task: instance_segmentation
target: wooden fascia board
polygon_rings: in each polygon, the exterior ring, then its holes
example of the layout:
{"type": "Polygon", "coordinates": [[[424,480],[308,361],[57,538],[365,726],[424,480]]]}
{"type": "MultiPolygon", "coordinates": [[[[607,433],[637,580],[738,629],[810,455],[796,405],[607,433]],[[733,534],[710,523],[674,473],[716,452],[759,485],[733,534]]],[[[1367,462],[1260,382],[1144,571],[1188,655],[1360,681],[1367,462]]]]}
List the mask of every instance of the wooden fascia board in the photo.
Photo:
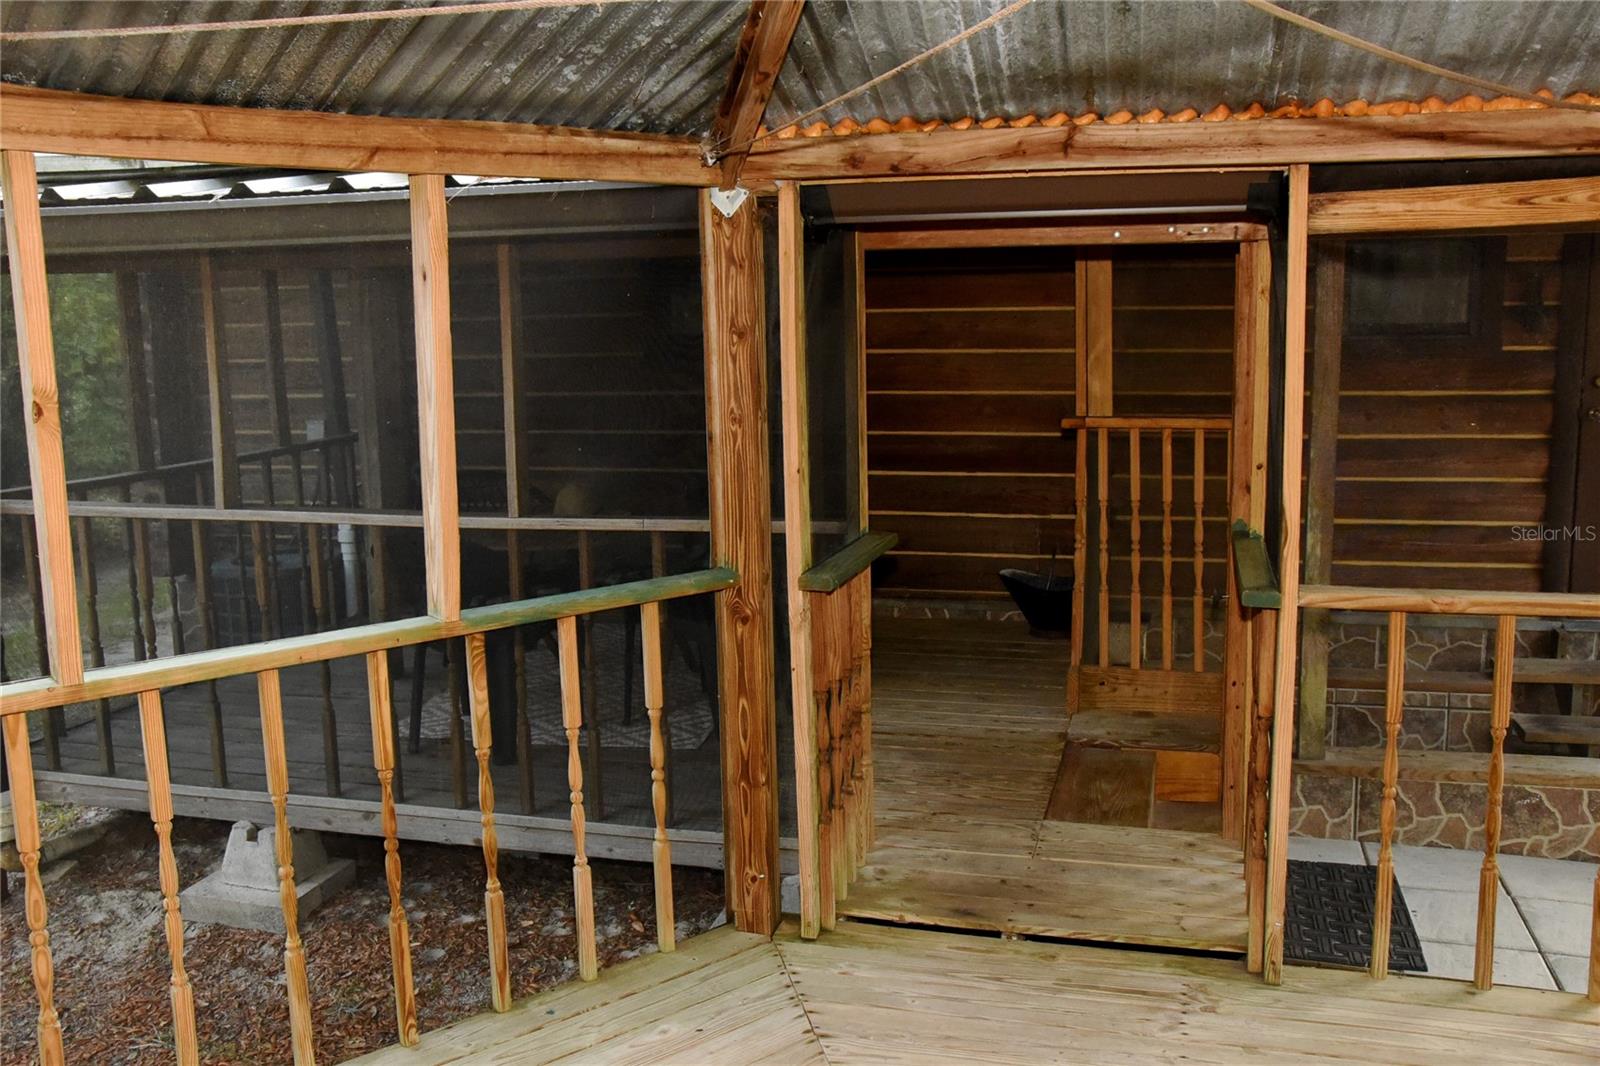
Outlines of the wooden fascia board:
{"type": "Polygon", "coordinates": [[[1329,193],[1311,196],[1308,219],[1310,234],[1443,230],[1498,229],[1536,225],[1592,225],[1600,221],[1600,177],[1580,177],[1535,181],[1329,193]]]}
{"type": "Polygon", "coordinates": [[[12,86],[0,87],[0,143],[11,149],[54,153],[341,171],[474,174],[483,176],[628,181],[697,186],[715,183],[715,173],[704,166],[699,143],[691,138],[495,122],[367,116],[149,101],[12,86]]]}
{"type": "Polygon", "coordinates": [[[813,180],[1033,171],[1061,171],[1183,166],[1250,167],[1357,162],[1600,154],[1600,114],[1563,110],[1523,111],[1427,114],[1402,117],[1301,119],[1113,125],[1102,122],[1081,126],[1008,128],[872,134],[764,139],[753,147],[743,172],[746,181],[813,180]]]}

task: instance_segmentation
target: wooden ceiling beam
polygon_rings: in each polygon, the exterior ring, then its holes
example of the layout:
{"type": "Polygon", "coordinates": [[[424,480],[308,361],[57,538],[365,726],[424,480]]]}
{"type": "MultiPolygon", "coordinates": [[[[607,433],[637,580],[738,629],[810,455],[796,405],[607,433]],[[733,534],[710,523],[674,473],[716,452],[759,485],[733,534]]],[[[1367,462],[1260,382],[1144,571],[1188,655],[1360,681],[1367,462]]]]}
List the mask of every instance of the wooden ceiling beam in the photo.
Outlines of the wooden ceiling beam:
{"type": "Polygon", "coordinates": [[[754,146],[742,171],[745,181],[799,180],[814,181],[1031,171],[1045,172],[1175,166],[1226,167],[1600,154],[1600,114],[1553,109],[1497,112],[1428,114],[1400,117],[1323,118],[1115,125],[1102,122],[1079,126],[977,129],[764,139],[754,146]]]}
{"type": "Polygon", "coordinates": [[[721,188],[732,188],[738,181],[740,173],[758,131],[804,7],[804,0],[753,0],[730,67],[728,85],[714,115],[708,157],[719,169],[721,188]]]}
{"type": "Polygon", "coordinates": [[[8,149],[80,155],[342,171],[378,171],[556,179],[590,179],[700,186],[711,184],[699,143],[691,138],[494,122],[366,116],[148,101],[4,85],[0,90],[0,140],[8,149]]]}

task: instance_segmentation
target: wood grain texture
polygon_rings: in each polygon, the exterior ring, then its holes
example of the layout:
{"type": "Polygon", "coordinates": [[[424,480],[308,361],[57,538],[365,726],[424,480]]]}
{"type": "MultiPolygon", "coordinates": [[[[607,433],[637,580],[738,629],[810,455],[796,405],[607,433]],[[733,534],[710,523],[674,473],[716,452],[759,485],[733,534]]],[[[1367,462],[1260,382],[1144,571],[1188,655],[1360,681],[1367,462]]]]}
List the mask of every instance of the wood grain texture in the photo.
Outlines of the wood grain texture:
{"type": "Polygon", "coordinates": [[[1406,653],[1406,616],[1404,612],[1391,612],[1388,617],[1387,652],[1387,682],[1385,692],[1385,741],[1379,827],[1379,857],[1376,870],[1376,895],[1374,904],[1369,972],[1374,979],[1382,979],[1388,976],[1394,879],[1392,839],[1395,825],[1399,767],[1399,744],[1403,715],[1406,653]]]}
{"type": "Polygon", "coordinates": [[[1324,193],[1310,198],[1308,226],[1313,234],[1452,231],[1550,225],[1582,225],[1600,222],[1600,185],[1589,177],[1529,181],[1324,193]]]}
{"type": "Polygon", "coordinates": [[[0,188],[6,207],[4,218],[23,410],[13,414],[24,422],[32,497],[37,503],[35,517],[41,598],[50,673],[62,684],[75,684],[84,677],[62,443],[62,425],[36,177],[33,153],[9,148],[0,153],[0,188]]]}
{"type": "Polygon", "coordinates": [[[288,819],[287,806],[289,784],[283,718],[280,676],[277,670],[266,670],[258,674],[258,692],[267,783],[274,816],[276,857],[280,900],[285,925],[284,958],[293,1058],[296,1066],[314,1066],[315,1046],[306,960],[298,926],[298,906],[293,864],[293,833],[288,819]]]}
{"type": "Polygon", "coordinates": [[[1513,663],[1516,650],[1516,617],[1502,614],[1497,621],[1494,648],[1494,681],[1490,714],[1490,759],[1487,779],[1483,863],[1480,870],[1473,982],[1477,989],[1486,990],[1492,987],[1495,943],[1496,906],[1499,890],[1497,856],[1502,828],[1505,776],[1504,744],[1510,721],[1513,689],[1513,663]]]}
{"type": "Polygon", "coordinates": [[[727,219],[702,195],[700,210],[704,323],[708,478],[712,559],[738,572],[738,582],[719,595],[716,604],[727,896],[738,929],[769,935],[779,921],[777,741],[773,630],[771,478],[768,427],[768,391],[761,228],[751,203],[727,219]]]}
{"type": "Polygon", "coordinates": [[[740,171],[756,135],[788,53],[789,46],[804,7],[804,0],[753,0],[728,70],[728,83],[713,115],[709,142],[717,163],[722,188],[732,188],[738,183],[740,171]]]}
{"type": "Polygon", "coordinates": [[[933,226],[911,229],[875,229],[861,231],[860,240],[867,250],[904,249],[949,249],[995,247],[1157,245],[1205,243],[1226,243],[1261,240],[1267,235],[1264,227],[1258,223],[1219,220],[1207,222],[1186,222],[1181,224],[1083,225],[993,225],[983,227],[933,226]]]}
{"type": "Polygon", "coordinates": [[[234,433],[232,410],[233,395],[225,337],[225,325],[220,306],[220,287],[211,255],[203,255],[199,261],[199,282],[210,426],[212,499],[219,508],[236,507],[241,501],[237,444],[234,433]]]}
{"type": "Polygon", "coordinates": [[[418,425],[428,611],[435,617],[451,621],[460,615],[460,538],[457,487],[455,413],[449,283],[449,236],[442,174],[413,174],[410,180],[411,243],[418,400],[418,425]]]}
{"type": "MultiPolygon", "coordinates": [[[[1345,610],[1378,611],[1404,610],[1411,613],[1457,615],[1512,615],[1518,617],[1570,618],[1600,618],[1600,600],[1591,595],[1570,593],[1468,591],[1455,589],[1389,588],[1307,584],[1298,590],[1298,601],[1302,607],[1322,607],[1345,610]]],[[[1288,603],[1288,590],[1285,582],[1285,598],[1288,603]]]]}
{"type": "Polygon", "coordinates": [[[506,1011],[511,1005],[509,950],[506,931],[504,893],[498,877],[498,844],[494,816],[495,797],[491,765],[491,742],[489,692],[485,639],[482,633],[465,637],[466,660],[472,743],[477,766],[482,850],[485,864],[485,906],[492,1005],[496,1011],[506,1011]]]}
{"type": "Polygon", "coordinates": [[[573,875],[575,904],[575,936],[577,944],[579,974],[583,981],[593,981],[598,975],[592,872],[587,856],[585,835],[586,829],[583,790],[583,760],[579,745],[579,733],[583,724],[583,700],[581,692],[577,618],[569,616],[558,619],[558,634],[563,728],[567,738],[570,815],[574,849],[573,875]]]}
{"type": "Polygon", "coordinates": [[[371,117],[299,110],[291,111],[145,101],[6,85],[0,92],[0,134],[11,147],[78,155],[168,159],[314,170],[455,173],[558,179],[642,181],[687,185],[709,185],[714,177],[703,165],[700,144],[695,138],[595,131],[519,123],[371,117]]]}
{"type": "Polygon", "coordinates": [[[402,898],[402,865],[399,853],[398,824],[395,802],[395,732],[392,707],[392,688],[387,651],[377,651],[366,654],[373,761],[379,785],[385,857],[384,869],[389,903],[387,917],[396,1012],[397,1038],[402,1046],[413,1047],[420,1037],[412,965],[409,925],[402,898]]]}
{"type": "Polygon", "coordinates": [[[15,843],[24,878],[24,908],[26,925],[29,931],[29,952],[32,980],[38,1003],[36,1035],[41,1066],[63,1066],[65,1061],[61,1025],[54,1001],[54,967],[47,924],[47,907],[39,871],[41,842],[27,718],[22,714],[0,719],[9,774],[10,802],[14,825],[15,843]]]}
{"type": "Polygon", "coordinates": [[[661,612],[658,604],[641,605],[641,642],[643,661],[644,699],[650,727],[649,753],[651,772],[651,802],[655,825],[652,848],[658,948],[664,953],[675,949],[675,930],[670,843],[666,830],[668,816],[668,795],[666,777],[666,744],[663,733],[664,701],[661,612]]]}

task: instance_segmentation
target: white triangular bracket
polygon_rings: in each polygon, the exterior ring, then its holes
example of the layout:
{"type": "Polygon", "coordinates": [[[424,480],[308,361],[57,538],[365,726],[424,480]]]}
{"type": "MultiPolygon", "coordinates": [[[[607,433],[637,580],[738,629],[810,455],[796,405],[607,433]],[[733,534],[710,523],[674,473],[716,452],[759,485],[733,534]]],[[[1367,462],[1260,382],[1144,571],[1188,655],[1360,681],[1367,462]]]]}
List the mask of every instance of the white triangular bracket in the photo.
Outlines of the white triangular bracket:
{"type": "Polygon", "coordinates": [[[728,218],[732,218],[748,197],[748,189],[737,185],[730,189],[710,189],[709,194],[711,202],[718,211],[728,218]]]}

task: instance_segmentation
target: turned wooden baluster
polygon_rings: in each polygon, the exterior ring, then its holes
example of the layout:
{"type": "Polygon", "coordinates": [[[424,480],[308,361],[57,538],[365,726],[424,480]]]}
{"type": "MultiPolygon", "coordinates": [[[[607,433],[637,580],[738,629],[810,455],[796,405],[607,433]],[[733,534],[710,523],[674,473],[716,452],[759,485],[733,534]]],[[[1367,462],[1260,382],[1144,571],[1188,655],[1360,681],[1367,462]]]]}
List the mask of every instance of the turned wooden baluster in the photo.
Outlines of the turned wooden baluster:
{"type": "Polygon", "coordinates": [[[1141,449],[1141,431],[1135,427],[1129,434],[1130,485],[1130,579],[1129,665],[1136,670],[1142,668],[1141,629],[1141,568],[1142,564],[1140,539],[1142,474],[1141,449]]]}
{"type": "Polygon", "coordinates": [[[1194,433],[1193,491],[1194,518],[1193,529],[1194,561],[1193,632],[1193,670],[1197,672],[1205,670],[1204,572],[1205,432],[1197,428],[1194,433]]]}
{"type": "Polygon", "coordinates": [[[1376,893],[1373,917],[1369,974],[1376,980],[1387,977],[1389,962],[1394,879],[1392,845],[1398,791],[1399,745],[1403,708],[1406,637],[1406,613],[1397,611],[1389,613],[1388,630],[1385,725],[1385,743],[1380,814],[1380,848],[1376,874],[1376,893]]]}
{"type": "Polygon", "coordinates": [[[10,800],[13,812],[15,844],[24,875],[25,889],[25,918],[28,929],[33,982],[39,1006],[36,1031],[41,1066],[61,1066],[65,1062],[61,1027],[53,1000],[54,974],[47,925],[47,910],[39,868],[41,843],[27,718],[26,714],[11,714],[0,719],[0,730],[3,734],[10,777],[10,800]]]}
{"type": "Polygon", "coordinates": [[[574,863],[575,927],[580,977],[586,981],[596,979],[598,971],[592,877],[586,854],[583,784],[583,760],[579,744],[579,733],[583,723],[583,702],[580,681],[577,629],[577,619],[571,615],[558,619],[563,725],[567,738],[570,815],[574,842],[574,863]]]}
{"type": "Polygon", "coordinates": [[[193,992],[184,965],[184,930],[179,897],[179,874],[171,839],[173,812],[162,702],[159,691],[149,690],[138,694],[138,702],[151,817],[158,843],[161,891],[163,899],[165,933],[171,961],[170,990],[176,1056],[179,1063],[189,1066],[199,1061],[193,992]]]}
{"type": "Polygon", "coordinates": [[[1161,471],[1162,519],[1162,667],[1166,671],[1173,669],[1174,653],[1173,612],[1173,431],[1169,428],[1161,430],[1162,465],[1161,471]]]}
{"type": "Polygon", "coordinates": [[[292,831],[287,818],[288,777],[280,679],[278,670],[266,670],[257,675],[267,785],[274,813],[280,902],[285,924],[284,959],[294,1062],[299,1066],[311,1066],[315,1060],[313,1031],[306,961],[298,927],[297,893],[294,880],[292,831]]]}
{"type": "MultiPolygon", "coordinates": [[[[92,520],[80,516],[75,521],[77,533],[77,548],[81,564],[88,650],[91,663],[96,668],[106,665],[99,616],[97,570],[95,559],[92,520]]],[[[101,757],[101,770],[105,776],[116,776],[116,767],[112,731],[110,701],[102,699],[96,705],[96,724],[101,757]]]]}
{"type": "Polygon", "coordinates": [[[497,872],[498,860],[497,836],[494,819],[494,789],[491,771],[491,734],[485,639],[483,633],[472,633],[465,638],[472,741],[477,764],[482,848],[486,870],[485,903],[488,939],[492,1005],[496,1011],[506,1011],[511,1003],[508,944],[506,934],[504,896],[497,872]]]}
{"type": "Polygon", "coordinates": [[[675,949],[675,930],[670,843],[666,830],[667,820],[666,745],[662,728],[664,709],[661,614],[660,603],[651,602],[640,605],[644,696],[650,731],[651,790],[655,827],[652,845],[657,933],[659,949],[665,953],[675,949]]]}
{"type": "Polygon", "coordinates": [[[403,1046],[415,1046],[420,1034],[416,1010],[408,921],[401,895],[402,875],[394,791],[396,745],[392,711],[392,689],[387,651],[374,651],[366,655],[373,758],[379,786],[389,908],[387,922],[390,943],[398,1038],[403,1046]]]}
{"type": "Polygon", "coordinates": [[[1504,783],[1504,740],[1510,724],[1513,677],[1513,662],[1516,650],[1516,617],[1502,614],[1498,619],[1496,631],[1490,730],[1492,746],[1487,786],[1485,828],[1485,856],[1480,872],[1476,942],[1474,968],[1474,986],[1483,991],[1493,987],[1493,973],[1496,907],[1499,888],[1497,857],[1501,832],[1504,783]]]}
{"type": "Polygon", "coordinates": [[[1099,664],[1102,668],[1110,666],[1109,512],[1109,432],[1103,428],[1098,431],[1097,465],[1098,469],[1099,550],[1098,649],[1099,664]]]}
{"type": "MultiPolygon", "coordinates": [[[[669,826],[674,823],[676,795],[673,788],[672,731],[670,719],[664,716],[661,724],[667,761],[664,766],[667,801],[666,821],[669,826]]],[[[664,534],[657,529],[650,533],[651,577],[663,577],[667,575],[667,547],[664,534]]],[[[661,646],[663,678],[670,667],[671,651],[670,637],[663,616],[661,620],[661,646]]]]}

